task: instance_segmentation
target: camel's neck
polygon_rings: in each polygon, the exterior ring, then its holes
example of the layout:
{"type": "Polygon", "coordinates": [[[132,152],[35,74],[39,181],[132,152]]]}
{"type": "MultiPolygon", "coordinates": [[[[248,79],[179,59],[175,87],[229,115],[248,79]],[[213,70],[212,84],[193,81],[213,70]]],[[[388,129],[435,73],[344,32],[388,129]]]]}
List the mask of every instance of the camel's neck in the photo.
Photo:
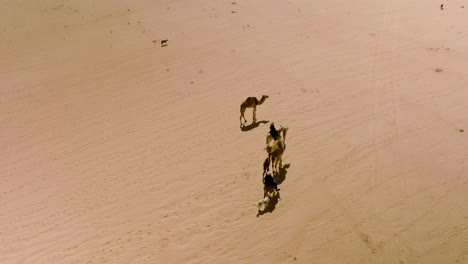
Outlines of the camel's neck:
{"type": "Polygon", "coordinates": [[[263,103],[266,99],[266,97],[262,97],[260,101],[258,103],[259,105],[263,103]]]}

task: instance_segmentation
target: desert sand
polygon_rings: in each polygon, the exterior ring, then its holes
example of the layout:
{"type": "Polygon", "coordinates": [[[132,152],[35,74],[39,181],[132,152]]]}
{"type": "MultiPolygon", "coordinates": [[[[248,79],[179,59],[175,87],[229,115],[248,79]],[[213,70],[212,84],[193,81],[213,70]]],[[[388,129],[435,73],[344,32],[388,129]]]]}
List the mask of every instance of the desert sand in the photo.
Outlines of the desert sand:
{"type": "Polygon", "coordinates": [[[408,263],[413,264],[468,263],[468,1],[462,0],[440,2],[423,0],[408,1],[244,0],[220,1],[159,1],[139,0],[69,1],[47,0],[32,1],[6,0],[0,3],[0,263],[164,263],[176,264],[215,263],[326,263],[408,263]],[[264,193],[261,179],[266,135],[270,122],[289,127],[280,178],[281,198],[260,214],[255,206],[264,193]],[[239,105],[249,96],[261,97],[264,93],[270,97],[256,109],[258,122],[252,125],[252,109],[246,110],[247,128],[239,128],[239,105]],[[167,47],[160,47],[162,39],[168,39],[167,47]]]}

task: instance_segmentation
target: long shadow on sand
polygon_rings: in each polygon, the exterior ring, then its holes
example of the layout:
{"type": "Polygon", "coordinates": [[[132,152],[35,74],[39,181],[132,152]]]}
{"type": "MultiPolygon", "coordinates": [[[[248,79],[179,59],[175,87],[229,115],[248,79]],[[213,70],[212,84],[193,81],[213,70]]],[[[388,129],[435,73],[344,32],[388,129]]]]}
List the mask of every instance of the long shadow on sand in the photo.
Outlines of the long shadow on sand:
{"type": "Polygon", "coordinates": [[[286,179],[287,169],[289,169],[289,168],[291,164],[289,163],[287,164],[286,164],[281,167],[280,166],[279,172],[275,175],[274,179],[275,181],[278,185],[280,184],[286,179]]]}
{"type": "Polygon", "coordinates": [[[261,124],[265,124],[270,122],[266,120],[263,120],[258,122],[253,122],[253,123],[247,126],[242,126],[241,129],[244,133],[245,132],[251,130],[257,127],[261,124]]]}
{"type": "Polygon", "coordinates": [[[268,204],[264,209],[263,211],[258,210],[257,217],[258,217],[266,213],[270,213],[274,211],[279,199],[281,199],[279,192],[277,194],[273,196],[268,204]]]}

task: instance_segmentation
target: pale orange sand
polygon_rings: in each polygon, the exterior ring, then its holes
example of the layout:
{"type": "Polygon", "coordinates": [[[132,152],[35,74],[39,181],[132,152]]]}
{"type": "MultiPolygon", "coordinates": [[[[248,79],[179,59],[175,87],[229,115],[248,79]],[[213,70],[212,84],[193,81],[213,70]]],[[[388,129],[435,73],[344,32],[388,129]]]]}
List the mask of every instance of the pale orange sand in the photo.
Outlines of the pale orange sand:
{"type": "MultiPolygon", "coordinates": [[[[275,0],[193,1],[108,0],[102,1],[4,0],[0,6],[0,263],[159,263],[163,264],[212,263],[317,263],[330,264],[353,263],[468,263],[468,7],[467,0],[444,0],[444,11],[436,0],[382,1],[275,0]],[[282,199],[268,213],[258,215],[256,203],[263,195],[261,176],[268,122],[264,122],[246,132],[239,129],[239,105],[247,96],[271,96],[257,110],[258,121],[272,121],[289,127],[283,163],[290,165],[280,186],[282,199]],[[160,40],[168,39],[168,47],[161,47],[160,40]]],[[[251,121],[251,109],[245,115],[251,121]]]]}

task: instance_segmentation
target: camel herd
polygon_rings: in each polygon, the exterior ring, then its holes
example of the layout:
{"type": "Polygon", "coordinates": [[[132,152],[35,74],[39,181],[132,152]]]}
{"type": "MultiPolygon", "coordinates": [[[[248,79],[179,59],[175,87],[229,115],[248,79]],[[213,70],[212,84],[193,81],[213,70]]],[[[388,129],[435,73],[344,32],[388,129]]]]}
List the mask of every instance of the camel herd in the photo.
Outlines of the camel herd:
{"type": "MultiPolygon", "coordinates": [[[[263,199],[260,200],[257,205],[259,209],[259,211],[263,204],[265,209],[269,202],[274,196],[279,195],[277,185],[273,177],[279,170],[282,166],[282,156],[286,148],[285,140],[288,129],[287,127],[280,126],[280,129],[276,130],[273,122],[270,126],[270,130],[266,136],[266,145],[265,149],[268,154],[268,156],[264,162],[263,167],[264,169],[263,173],[264,195],[263,199]],[[270,163],[271,165],[271,171],[270,168],[270,163]]],[[[264,94],[260,100],[255,97],[249,97],[244,101],[242,103],[240,107],[240,121],[241,129],[247,121],[244,115],[247,108],[253,108],[253,123],[256,123],[256,107],[264,102],[269,96],[264,94]],[[241,122],[243,118],[245,122],[241,122]]]]}

